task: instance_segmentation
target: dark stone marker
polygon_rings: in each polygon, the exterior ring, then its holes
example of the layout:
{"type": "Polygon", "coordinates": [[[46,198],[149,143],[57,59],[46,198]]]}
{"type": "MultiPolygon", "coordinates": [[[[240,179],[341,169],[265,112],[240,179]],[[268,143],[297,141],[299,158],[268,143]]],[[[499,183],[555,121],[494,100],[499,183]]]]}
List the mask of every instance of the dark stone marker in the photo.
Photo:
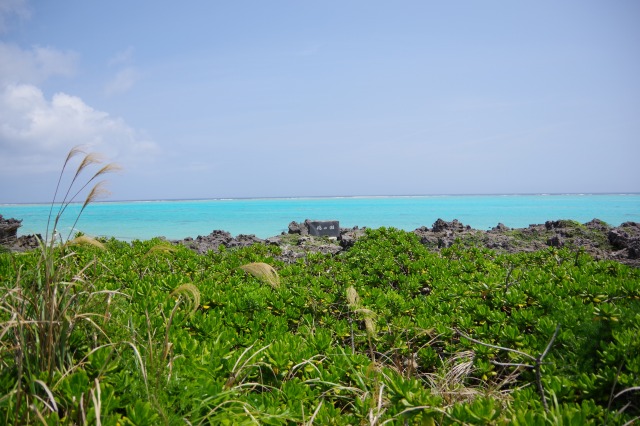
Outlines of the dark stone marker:
{"type": "Polygon", "coordinates": [[[308,228],[309,235],[314,236],[318,236],[339,237],[340,233],[339,221],[305,221],[308,228]]]}

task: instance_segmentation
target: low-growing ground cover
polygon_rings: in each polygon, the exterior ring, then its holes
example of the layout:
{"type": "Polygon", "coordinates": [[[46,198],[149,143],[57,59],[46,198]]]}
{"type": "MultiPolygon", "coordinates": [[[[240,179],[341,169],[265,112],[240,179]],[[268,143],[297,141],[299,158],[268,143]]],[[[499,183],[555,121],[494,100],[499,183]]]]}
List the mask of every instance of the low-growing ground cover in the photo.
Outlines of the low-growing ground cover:
{"type": "Polygon", "coordinates": [[[310,254],[293,264],[278,262],[278,247],[261,245],[201,254],[157,240],[135,242],[78,240],[78,244],[56,247],[50,255],[56,271],[58,317],[36,312],[48,279],[40,252],[0,253],[0,423],[136,425],[177,424],[590,424],[625,425],[640,416],[640,271],[611,261],[596,261],[578,251],[548,249],[533,253],[500,254],[481,248],[456,246],[430,253],[413,233],[383,228],[369,231],[348,250],[337,255],[310,254]],[[50,361],[40,362],[50,340],[50,361]],[[277,277],[263,263],[276,268],[277,277]]]}

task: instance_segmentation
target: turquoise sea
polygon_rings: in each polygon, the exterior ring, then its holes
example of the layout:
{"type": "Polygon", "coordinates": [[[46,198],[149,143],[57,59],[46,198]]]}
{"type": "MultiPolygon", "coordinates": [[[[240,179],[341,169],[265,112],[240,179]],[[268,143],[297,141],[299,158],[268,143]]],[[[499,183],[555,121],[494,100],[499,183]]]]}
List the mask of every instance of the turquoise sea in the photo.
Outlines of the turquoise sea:
{"type": "MultiPolygon", "coordinates": [[[[548,220],[571,219],[583,223],[597,218],[615,226],[628,221],[640,222],[640,194],[571,194],[567,195],[483,195],[297,198],[146,201],[102,202],[88,205],[75,229],[90,235],[114,237],[128,241],[163,236],[172,239],[207,235],[214,229],[228,230],[231,234],[254,234],[261,238],[277,235],[286,230],[290,221],[319,220],[339,220],[341,227],[365,226],[373,228],[387,226],[410,230],[423,226],[430,227],[439,218],[449,221],[456,219],[477,229],[489,229],[500,223],[510,227],[525,227],[531,224],[541,224],[548,220]]],[[[19,235],[38,233],[45,235],[50,204],[0,204],[0,214],[7,218],[23,219],[23,225],[19,230],[19,235]]],[[[65,237],[70,231],[81,205],[71,205],[67,210],[58,228],[65,237]]]]}

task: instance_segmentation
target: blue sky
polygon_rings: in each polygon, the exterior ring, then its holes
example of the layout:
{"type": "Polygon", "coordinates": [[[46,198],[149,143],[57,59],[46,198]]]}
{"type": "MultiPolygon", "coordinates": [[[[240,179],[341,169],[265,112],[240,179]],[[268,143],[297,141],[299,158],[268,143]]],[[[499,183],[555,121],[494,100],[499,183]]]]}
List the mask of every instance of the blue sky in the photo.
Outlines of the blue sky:
{"type": "Polygon", "coordinates": [[[58,169],[70,148],[81,143],[120,164],[124,171],[110,177],[111,199],[145,199],[360,195],[531,193],[640,192],[640,1],[520,1],[248,1],[114,1],[105,2],[0,0],[0,203],[48,201],[52,196],[58,169]]]}

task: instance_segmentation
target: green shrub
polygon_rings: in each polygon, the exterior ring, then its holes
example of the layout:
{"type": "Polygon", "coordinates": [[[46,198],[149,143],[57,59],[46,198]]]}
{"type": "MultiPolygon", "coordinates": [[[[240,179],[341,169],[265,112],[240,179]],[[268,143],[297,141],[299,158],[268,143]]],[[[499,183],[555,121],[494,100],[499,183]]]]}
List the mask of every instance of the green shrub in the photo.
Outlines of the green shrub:
{"type": "Polygon", "coordinates": [[[44,296],[45,274],[41,251],[19,255],[0,254],[1,299],[0,414],[6,423],[50,422],[120,424],[378,424],[625,424],[640,416],[637,400],[640,377],[640,270],[611,262],[597,261],[567,250],[547,249],[539,252],[510,255],[458,245],[434,254],[422,246],[414,234],[390,228],[371,230],[351,249],[338,255],[310,255],[289,266],[274,260],[278,250],[260,245],[202,255],[158,240],[127,243],[111,239],[96,244],[56,245],[52,251],[56,293],[66,310],[50,370],[47,363],[40,364],[38,325],[21,320],[43,311],[29,300],[44,296]],[[274,265],[280,285],[263,281],[262,275],[241,269],[246,264],[274,265]]]}

